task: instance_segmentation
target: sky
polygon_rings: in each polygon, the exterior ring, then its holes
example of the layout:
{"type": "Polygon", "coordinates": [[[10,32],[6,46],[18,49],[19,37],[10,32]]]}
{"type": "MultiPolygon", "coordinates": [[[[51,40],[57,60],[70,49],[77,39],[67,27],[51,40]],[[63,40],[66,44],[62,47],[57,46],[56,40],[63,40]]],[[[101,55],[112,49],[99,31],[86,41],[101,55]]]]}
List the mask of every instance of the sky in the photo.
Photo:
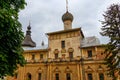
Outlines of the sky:
{"type": "MultiPolygon", "coordinates": [[[[61,21],[62,16],[66,11],[66,0],[26,0],[27,6],[26,4],[25,9],[20,11],[19,14],[19,21],[20,21],[22,25],[22,29],[24,33],[25,36],[27,28],[28,24],[29,26],[29,21],[31,26],[31,32],[32,30],[31,36],[33,41],[36,42],[37,46],[40,46],[42,41],[44,41],[46,45],[47,43],[48,45],[48,39],[45,33],[53,32],[61,30],[64,30],[64,26],[62,20],[61,21]]],[[[103,21],[104,19],[103,15],[104,13],[110,5],[114,3],[115,4],[119,4],[120,2],[119,0],[68,0],[68,10],[74,17],[73,23],[72,24],[72,28],[81,28],[83,32],[85,37],[95,36],[100,39],[101,44],[104,44],[108,42],[108,38],[104,37],[100,35],[101,30],[101,26],[102,26],[100,21],[103,21]]]]}

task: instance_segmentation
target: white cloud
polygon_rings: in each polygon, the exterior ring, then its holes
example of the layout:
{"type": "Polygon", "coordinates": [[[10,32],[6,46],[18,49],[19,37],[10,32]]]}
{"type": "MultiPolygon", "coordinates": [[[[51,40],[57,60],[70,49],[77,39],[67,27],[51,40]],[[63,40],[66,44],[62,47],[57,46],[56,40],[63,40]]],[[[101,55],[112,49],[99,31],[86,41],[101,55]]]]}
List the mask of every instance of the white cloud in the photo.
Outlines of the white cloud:
{"type": "MultiPolygon", "coordinates": [[[[19,19],[22,24],[23,28],[24,33],[25,32],[27,27],[29,23],[29,19],[31,21],[32,31],[32,37],[35,42],[37,42],[38,46],[39,46],[42,40],[48,41],[44,33],[46,33],[56,31],[63,29],[63,23],[61,19],[62,15],[65,13],[66,9],[66,0],[26,0],[27,4],[26,8],[19,13],[19,19]]],[[[96,36],[103,42],[101,43],[105,43],[107,39],[103,37],[99,34],[101,26],[101,25],[99,21],[103,19],[102,13],[103,15],[104,11],[106,11],[110,4],[114,3],[118,3],[120,1],[118,0],[68,0],[69,2],[69,12],[71,12],[73,14],[74,18],[73,24],[73,28],[80,27],[82,27],[83,32],[85,35],[86,36],[96,36]]]]}

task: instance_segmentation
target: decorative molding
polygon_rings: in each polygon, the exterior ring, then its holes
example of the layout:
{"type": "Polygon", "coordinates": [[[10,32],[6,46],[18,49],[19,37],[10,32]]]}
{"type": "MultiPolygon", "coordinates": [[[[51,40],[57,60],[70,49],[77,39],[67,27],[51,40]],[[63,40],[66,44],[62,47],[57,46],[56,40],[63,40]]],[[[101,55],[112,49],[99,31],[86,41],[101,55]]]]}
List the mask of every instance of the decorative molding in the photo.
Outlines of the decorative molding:
{"type": "Polygon", "coordinates": [[[71,73],[72,72],[68,66],[67,66],[65,70],[65,73],[71,73]]]}
{"type": "Polygon", "coordinates": [[[104,70],[102,66],[100,64],[97,70],[99,72],[103,72],[104,70]]]}
{"type": "Polygon", "coordinates": [[[49,46],[48,51],[51,51],[51,48],[49,46]]]}
{"type": "Polygon", "coordinates": [[[65,59],[66,54],[62,54],[62,59],[65,59]]]}
{"type": "Polygon", "coordinates": [[[42,73],[44,71],[40,68],[42,67],[38,68],[37,72],[40,73],[42,73]]]}
{"type": "Polygon", "coordinates": [[[93,70],[89,65],[85,71],[89,73],[89,72],[93,72],[93,70]]]}
{"type": "Polygon", "coordinates": [[[74,52],[74,49],[73,48],[69,48],[68,51],[69,52],[74,52]]]}
{"type": "Polygon", "coordinates": [[[54,51],[55,54],[58,54],[59,52],[58,48],[57,50],[56,48],[54,51]]]}
{"type": "Polygon", "coordinates": [[[56,67],[53,72],[58,73],[60,73],[60,69],[59,71],[58,67],[56,67]]]}
{"type": "Polygon", "coordinates": [[[66,49],[64,47],[61,51],[61,53],[66,53],[66,49]]]}

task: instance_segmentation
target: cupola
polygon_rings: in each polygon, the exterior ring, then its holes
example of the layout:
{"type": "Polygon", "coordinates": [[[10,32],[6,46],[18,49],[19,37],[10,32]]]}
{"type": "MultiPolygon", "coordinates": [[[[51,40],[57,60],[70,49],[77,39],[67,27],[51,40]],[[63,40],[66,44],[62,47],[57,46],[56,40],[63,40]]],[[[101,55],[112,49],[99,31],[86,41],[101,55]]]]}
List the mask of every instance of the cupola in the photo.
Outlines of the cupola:
{"type": "Polygon", "coordinates": [[[74,19],[72,14],[70,12],[69,14],[68,7],[68,1],[66,0],[66,14],[65,12],[62,16],[62,20],[64,25],[64,30],[72,29],[72,23],[73,19],[74,19]]]}
{"type": "Polygon", "coordinates": [[[67,21],[71,21],[72,23],[73,19],[73,15],[67,11],[64,15],[63,13],[62,20],[63,22],[67,21]]]}
{"type": "Polygon", "coordinates": [[[22,46],[25,47],[36,47],[36,43],[32,40],[31,35],[31,28],[30,23],[27,28],[26,35],[22,43],[22,46]]]}

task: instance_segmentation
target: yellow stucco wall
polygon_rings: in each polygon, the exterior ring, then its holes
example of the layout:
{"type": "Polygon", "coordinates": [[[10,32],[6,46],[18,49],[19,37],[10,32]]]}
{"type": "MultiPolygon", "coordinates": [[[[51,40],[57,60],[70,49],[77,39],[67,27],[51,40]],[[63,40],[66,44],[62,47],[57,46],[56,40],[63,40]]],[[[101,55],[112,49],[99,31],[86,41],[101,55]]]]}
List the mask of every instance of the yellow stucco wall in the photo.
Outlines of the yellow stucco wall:
{"type": "Polygon", "coordinates": [[[99,73],[103,73],[104,75],[104,80],[110,80],[110,79],[106,74],[106,66],[102,63],[104,63],[103,59],[104,57],[103,50],[104,52],[104,47],[100,46],[95,46],[80,48],[81,44],[80,43],[83,38],[82,33],[81,35],[80,29],[78,30],[71,31],[67,32],[54,34],[49,34],[48,43],[48,48],[47,49],[39,50],[29,50],[24,52],[24,54],[23,54],[27,62],[27,64],[23,67],[19,67],[17,71],[16,71],[18,74],[17,79],[16,79],[9,77],[8,76],[8,80],[27,80],[27,74],[30,73],[31,75],[31,80],[38,80],[38,73],[41,73],[41,80],[56,80],[55,78],[55,74],[58,73],[59,75],[59,80],[66,80],[66,74],[69,73],[70,73],[71,80],[88,80],[88,73],[91,73],[93,78],[93,80],[99,80],[99,73]],[[70,59],[69,57],[69,53],[68,49],[71,48],[73,49],[73,59],[70,59]],[[57,59],[55,59],[55,52],[53,52],[57,49],[58,50],[59,58],[57,59]],[[63,50],[61,47],[61,41],[64,40],[65,42],[65,47],[63,50]],[[92,51],[92,57],[90,58],[88,58],[88,54],[87,51],[90,50],[92,51]],[[40,59],[40,54],[43,54],[43,59],[40,59]],[[32,59],[32,56],[34,53],[35,57],[33,61],[32,59]],[[62,55],[63,54],[65,54],[65,58],[63,60],[62,55]],[[83,58],[83,60],[80,59],[83,58]],[[61,51],[64,50],[66,51],[61,51]]]}

